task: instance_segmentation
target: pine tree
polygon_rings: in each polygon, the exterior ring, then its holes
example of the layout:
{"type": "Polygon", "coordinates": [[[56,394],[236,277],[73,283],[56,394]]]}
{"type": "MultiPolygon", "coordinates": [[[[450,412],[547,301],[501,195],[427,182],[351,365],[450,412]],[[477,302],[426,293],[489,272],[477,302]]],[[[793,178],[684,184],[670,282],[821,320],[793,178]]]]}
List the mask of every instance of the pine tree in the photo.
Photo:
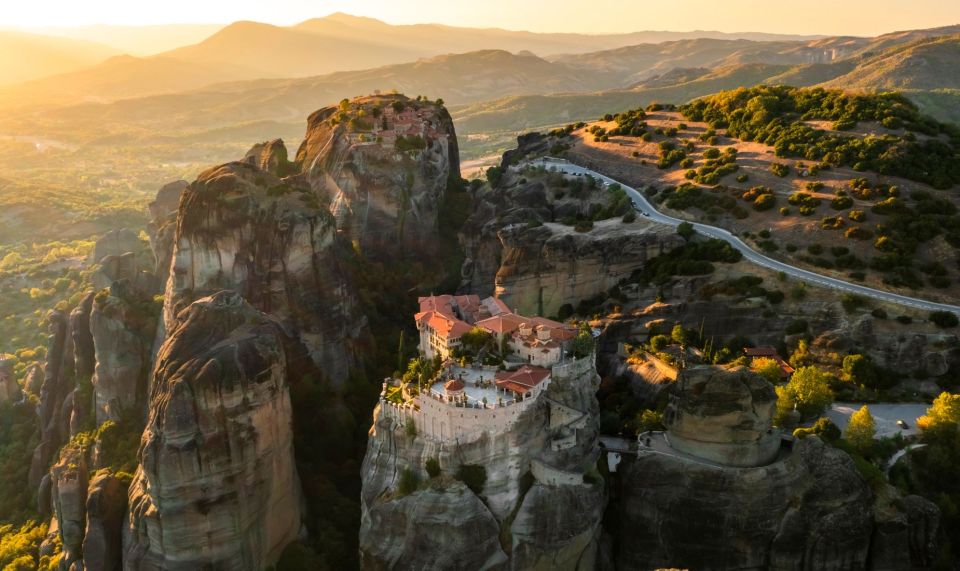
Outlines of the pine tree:
{"type": "Polygon", "coordinates": [[[866,404],[860,409],[852,414],[845,433],[846,440],[857,450],[864,454],[871,448],[876,431],[875,422],[866,404]]]}

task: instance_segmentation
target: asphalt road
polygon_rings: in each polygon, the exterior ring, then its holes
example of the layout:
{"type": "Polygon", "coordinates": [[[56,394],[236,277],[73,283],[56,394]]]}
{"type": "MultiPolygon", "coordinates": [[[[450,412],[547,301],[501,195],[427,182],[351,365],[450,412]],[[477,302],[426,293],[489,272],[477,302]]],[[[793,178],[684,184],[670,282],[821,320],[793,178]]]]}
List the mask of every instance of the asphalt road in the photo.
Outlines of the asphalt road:
{"type": "Polygon", "coordinates": [[[571,163],[563,159],[541,158],[531,163],[572,175],[590,175],[609,185],[616,184],[620,185],[632,199],[636,210],[644,217],[657,222],[675,226],[688,221],[698,233],[705,236],[724,240],[743,254],[744,258],[760,266],[779,272],[808,283],[883,301],[929,311],[948,311],[960,315],[960,307],[901,295],[871,288],[802,269],[770,258],[751,248],[739,238],[726,230],[705,224],[677,219],[658,212],[642,193],[627,185],[597,172],[571,163]]]}

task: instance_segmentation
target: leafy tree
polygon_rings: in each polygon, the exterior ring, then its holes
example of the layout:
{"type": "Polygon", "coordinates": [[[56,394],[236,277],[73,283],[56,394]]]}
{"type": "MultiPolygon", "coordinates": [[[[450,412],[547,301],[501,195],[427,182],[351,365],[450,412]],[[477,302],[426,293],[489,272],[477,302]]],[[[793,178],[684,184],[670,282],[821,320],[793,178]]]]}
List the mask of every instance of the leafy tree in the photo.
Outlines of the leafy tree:
{"type": "Polygon", "coordinates": [[[671,338],[674,343],[684,346],[688,345],[690,341],[689,335],[687,331],[683,328],[682,324],[678,324],[674,325],[671,331],[671,338]]]}
{"type": "Polygon", "coordinates": [[[456,477],[463,482],[476,494],[481,494],[484,488],[487,478],[486,468],[482,465],[462,464],[458,469],[456,477]]]}
{"type": "Polygon", "coordinates": [[[773,421],[774,425],[781,427],[785,427],[790,416],[796,405],[794,395],[790,392],[786,386],[776,386],[775,389],[778,399],[777,400],[773,421]]]}
{"type": "Polygon", "coordinates": [[[775,359],[764,357],[752,359],[751,369],[772,384],[777,384],[781,379],[782,369],[775,359]]]}
{"type": "Polygon", "coordinates": [[[652,410],[646,409],[637,414],[636,423],[636,432],[639,433],[662,430],[664,429],[662,413],[652,410]]]}
{"type": "Polygon", "coordinates": [[[426,471],[430,478],[435,478],[440,475],[441,469],[439,459],[435,457],[431,457],[426,461],[425,466],[426,471]]]}
{"type": "Polygon", "coordinates": [[[572,347],[574,357],[578,359],[588,356],[592,354],[595,346],[592,330],[588,322],[582,321],[580,324],[578,334],[573,340],[572,347]]]}
{"type": "Polygon", "coordinates": [[[828,417],[821,417],[813,426],[806,428],[799,428],[793,431],[793,436],[799,440],[811,435],[816,435],[829,442],[838,440],[841,436],[841,431],[828,417]]]}
{"type": "Polygon", "coordinates": [[[829,384],[828,376],[815,366],[806,366],[798,369],[792,376],[786,387],[786,389],[796,404],[796,409],[803,417],[807,418],[822,413],[833,401],[834,396],[829,384]]]}
{"type": "Polygon", "coordinates": [[[955,313],[948,311],[935,311],[930,314],[930,321],[941,328],[952,328],[960,324],[960,320],[955,313]]]}
{"type": "Polygon", "coordinates": [[[876,388],[877,382],[877,373],[876,368],[872,361],[869,357],[859,354],[854,354],[844,357],[842,365],[844,376],[847,380],[856,384],[870,388],[876,388]]]}
{"type": "Polygon", "coordinates": [[[650,338],[650,345],[652,350],[656,352],[663,351],[670,343],[670,337],[662,334],[654,336],[650,338]]]}
{"type": "Polygon", "coordinates": [[[404,468],[401,472],[398,484],[398,493],[403,496],[408,495],[416,491],[420,483],[420,478],[418,474],[410,468],[404,468]]]}
{"type": "Polygon", "coordinates": [[[492,166],[486,170],[486,177],[491,186],[494,188],[498,186],[502,178],[503,173],[503,169],[498,166],[492,166]]]}
{"type": "Polygon", "coordinates": [[[943,431],[947,429],[956,429],[960,423],[960,395],[952,394],[948,392],[942,392],[928,409],[926,414],[918,419],[918,427],[926,433],[935,433],[943,431]]]}
{"type": "Polygon", "coordinates": [[[867,405],[863,405],[859,410],[852,414],[845,432],[846,440],[858,451],[863,454],[868,452],[871,449],[876,432],[875,421],[871,414],[867,405]]]}
{"type": "Polygon", "coordinates": [[[461,335],[461,346],[463,350],[475,356],[481,351],[486,348],[493,348],[495,345],[495,337],[488,331],[479,327],[473,327],[471,330],[461,335]]]}
{"type": "Polygon", "coordinates": [[[696,231],[691,223],[687,222],[681,222],[677,227],[677,233],[686,240],[689,241],[696,233],[696,231]]]}

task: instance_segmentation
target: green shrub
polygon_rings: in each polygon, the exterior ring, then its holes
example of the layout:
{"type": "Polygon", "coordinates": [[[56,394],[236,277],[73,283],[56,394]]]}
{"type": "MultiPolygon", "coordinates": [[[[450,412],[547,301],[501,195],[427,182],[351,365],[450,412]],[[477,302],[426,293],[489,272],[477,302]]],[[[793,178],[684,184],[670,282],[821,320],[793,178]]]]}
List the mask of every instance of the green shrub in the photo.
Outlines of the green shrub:
{"type": "Polygon", "coordinates": [[[790,168],[788,165],[780,163],[772,163],[770,168],[772,173],[781,178],[785,177],[790,173],[790,168]]]}
{"type": "Polygon", "coordinates": [[[456,477],[463,482],[476,494],[481,494],[484,488],[487,478],[486,468],[482,465],[462,464],[458,469],[456,477]]]}
{"type": "Polygon", "coordinates": [[[399,494],[403,496],[409,495],[418,489],[420,482],[420,477],[416,472],[409,468],[402,468],[397,489],[399,494]]]}
{"type": "Polygon", "coordinates": [[[930,321],[941,328],[952,328],[960,324],[960,319],[955,313],[948,311],[935,311],[929,314],[930,321]]]}
{"type": "Polygon", "coordinates": [[[435,478],[440,475],[441,471],[440,463],[438,458],[432,457],[427,460],[425,464],[425,469],[430,478],[435,478]]]}

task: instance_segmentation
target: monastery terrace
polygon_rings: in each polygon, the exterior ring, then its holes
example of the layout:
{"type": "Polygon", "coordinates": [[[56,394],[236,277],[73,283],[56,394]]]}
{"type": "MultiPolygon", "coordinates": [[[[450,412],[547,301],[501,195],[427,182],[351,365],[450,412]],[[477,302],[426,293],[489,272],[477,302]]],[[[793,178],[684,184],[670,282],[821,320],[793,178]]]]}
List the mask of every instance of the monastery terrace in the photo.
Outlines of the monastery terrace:
{"type": "Polygon", "coordinates": [[[415,317],[420,336],[419,348],[422,358],[441,361],[442,365],[436,377],[428,380],[429,388],[400,404],[387,400],[388,385],[400,385],[399,380],[387,379],[384,383],[381,401],[384,412],[403,424],[411,421],[425,437],[441,440],[473,438],[485,431],[499,432],[507,429],[525,408],[548,388],[553,378],[579,376],[583,367],[593,368],[592,355],[578,360],[572,358],[572,344],[578,333],[571,327],[548,319],[522,316],[514,313],[501,300],[491,297],[481,300],[477,295],[420,297],[420,311],[415,317]],[[458,364],[456,358],[463,355],[463,338],[467,333],[484,331],[501,347],[502,365],[458,364]]]}

